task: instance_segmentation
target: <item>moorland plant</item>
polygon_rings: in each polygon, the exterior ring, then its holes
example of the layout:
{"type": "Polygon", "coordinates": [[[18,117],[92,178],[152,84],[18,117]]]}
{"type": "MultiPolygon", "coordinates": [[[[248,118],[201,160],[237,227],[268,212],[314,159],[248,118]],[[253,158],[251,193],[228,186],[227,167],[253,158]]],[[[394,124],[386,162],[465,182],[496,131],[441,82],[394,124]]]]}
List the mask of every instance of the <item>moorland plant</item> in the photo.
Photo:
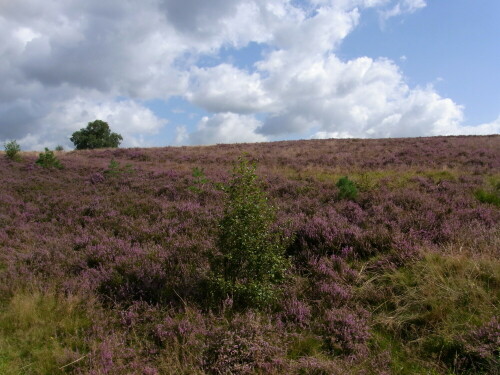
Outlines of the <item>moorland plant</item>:
{"type": "Polygon", "coordinates": [[[21,161],[21,157],[20,152],[21,152],[21,148],[17,141],[13,140],[13,141],[6,142],[4,145],[5,155],[9,160],[16,161],[21,161]]]}
{"type": "Polygon", "coordinates": [[[244,157],[240,157],[233,167],[232,177],[225,189],[227,197],[223,216],[219,223],[219,232],[216,243],[217,253],[211,257],[211,277],[209,285],[209,294],[219,301],[230,299],[233,305],[240,308],[253,307],[257,308],[271,305],[276,302],[279,292],[277,285],[283,282],[288,263],[284,255],[286,244],[286,240],[281,233],[271,227],[275,220],[275,209],[268,201],[256,175],[256,163],[248,160],[244,157]]]}
{"type": "Polygon", "coordinates": [[[0,374],[7,374],[260,374],[498,374],[500,339],[500,209],[498,205],[500,173],[500,136],[364,140],[323,140],[151,149],[107,149],[57,153],[65,169],[49,172],[35,163],[38,156],[26,153],[18,164],[0,157],[0,374]],[[358,194],[349,196],[341,193],[355,190],[358,194]],[[245,152],[245,161],[236,161],[245,152]]]}
{"type": "Polygon", "coordinates": [[[43,153],[40,153],[38,159],[34,162],[38,165],[44,168],[54,168],[61,169],[64,167],[63,166],[59,159],[55,156],[54,152],[50,150],[47,147],[43,153]]]}

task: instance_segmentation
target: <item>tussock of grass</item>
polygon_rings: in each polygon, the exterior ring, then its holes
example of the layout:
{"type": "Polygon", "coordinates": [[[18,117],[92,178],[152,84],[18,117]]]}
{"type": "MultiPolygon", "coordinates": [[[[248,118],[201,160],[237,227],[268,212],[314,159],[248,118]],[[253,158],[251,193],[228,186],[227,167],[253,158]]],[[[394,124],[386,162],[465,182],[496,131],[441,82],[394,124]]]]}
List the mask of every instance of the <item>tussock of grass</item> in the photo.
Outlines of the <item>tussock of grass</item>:
{"type": "Polygon", "coordinates": [[[0,309],[0,373],[4,375],[25,374],[47,375],[62,374],[83,363],[87,350],[85,342],[85,332],[91,323],[82,308],[83,302],[79,297],[58,295],[52,292],[36,292],[18,291],[8,300],[3,303],[0,309]]]}
{"type": "Polygon", "coordinates": [[[393,369],[399,373],[428,373],[431,369],[420,372],[421,367],[426,368],[425,362],[431,359],[449,369],[455,367],[465,355],[463,347],[463,336],[497,314],[500,301],[500,260],[489,258],[472,258],[459,255],[446,256],[430,253],[412,265],[389,272],[365,284],[363,292],[378,292],[380,305],[374,306],[377,334],[374,342],[392,351],[393,369]]]}

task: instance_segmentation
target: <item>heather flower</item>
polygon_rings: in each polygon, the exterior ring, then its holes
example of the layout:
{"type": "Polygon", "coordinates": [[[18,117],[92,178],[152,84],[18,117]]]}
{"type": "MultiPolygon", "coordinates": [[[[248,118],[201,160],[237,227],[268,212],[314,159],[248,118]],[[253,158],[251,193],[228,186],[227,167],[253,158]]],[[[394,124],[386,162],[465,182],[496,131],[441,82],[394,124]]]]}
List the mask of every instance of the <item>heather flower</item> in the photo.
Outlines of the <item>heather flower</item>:
{"type": "Polygon", "coordinates": [[[358,311],[354,311],[346,308],[330,309],[325,312],[323,324],[319,327],[322,333],[329,350],[334,353],[353,357],[366,354],[368,349],[366,345],[367,341],[370,336],[367,321],[367,312],[362,310],[358,311]]]}

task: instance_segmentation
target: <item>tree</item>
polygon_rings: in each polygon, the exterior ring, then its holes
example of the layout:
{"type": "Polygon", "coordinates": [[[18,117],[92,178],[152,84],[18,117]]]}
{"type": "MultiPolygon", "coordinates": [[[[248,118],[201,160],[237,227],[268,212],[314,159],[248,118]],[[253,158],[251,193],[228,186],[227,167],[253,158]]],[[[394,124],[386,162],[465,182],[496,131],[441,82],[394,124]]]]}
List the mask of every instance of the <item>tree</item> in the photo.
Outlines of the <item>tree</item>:
{"type": "Polygon", "coordinates": [[[227,199],[224,214],[219,224],[219,234],[217,242],[219,252],[211,261],[212,276],[211,281],[211,291],[217,302],[231,296],[236,307],[262,307],[267,306],[275,300],[278,292],[277,285],[283,281],[289,263],[284,254],[287,241],[281,232],[272,229],[276,216],[274,207],[269,204],[255,173],[256,165],[241,157],[234,166],[232,179],[226,187],[227,199]]]}
{"type": "Polygon", "coordinates": [[[78,131],[74,132],[70,139],[74,144],[77,150],[85,149],[108,148],[117,148],[123,139],[121,135],[116,133],[112,133],[107,123],[100,120],[96,120],[93,122],[89,122],[86,128],[83,128],[78,131]]]}
{"type": "Polygon", "coordinates": [[[8,159],[15,161],[20,161],[21,159],[20,153],[21,149],[18,143],[14,140],[4,144],[5,154],[8,159]]]}

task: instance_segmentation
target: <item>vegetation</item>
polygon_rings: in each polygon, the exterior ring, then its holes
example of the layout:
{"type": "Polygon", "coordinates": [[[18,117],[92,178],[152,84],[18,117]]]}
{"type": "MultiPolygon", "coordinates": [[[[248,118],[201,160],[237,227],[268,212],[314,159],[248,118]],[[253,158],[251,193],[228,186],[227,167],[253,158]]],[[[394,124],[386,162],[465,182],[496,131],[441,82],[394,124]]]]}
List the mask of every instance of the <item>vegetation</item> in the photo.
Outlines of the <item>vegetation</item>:
{"type": "Polygon", "coordinates": [[[107,170],[104,171],[104,175],[105,174],[109,176],[114,177],[118,176],[122,174],[128,174],[133,173],[133,169],[131,164],[126,164],[125,166],[121,166],[119,162],[114,159],[111,159],[108,166],[107,170]]]}
{"type": "Polygon", "coordinates": [[[64,167],[63,166],[59,159],[54,155],[53,151],[52,151],[47,148],[46,147],[44,152],[39,154],[39,158],[37,159],[35,163],[40,166],[44,168],[54,168],[61,169],[64,167]]]}
{"type": "Polygon", "coordinates": [[[202,375],[241,374],[378,374],[487,375],[498,374],[500,339],[500,207],[493,202],[500,180],[500,136],[362,140],[323,140],[146,149],[106,149],[58,154],[66,167],[55,174],[34,166],[38,155],[25,152],[21,161],[13,164],[6,156],[0,160],[0,374],[91,374],[124,375],[197,374],[202,375]],[[355,186],[358,195],[338,197],[341,190],[355,186]],[[247,156],[232,164],[245,151],[247,156]]]}
{"type": "Polygon", "coordinates": [[[230,298],[236,307],[259,307],[268,306],[276,301],[278,290],[276,285],[283,282],[288,264],[284,256],[286,242],[280,233],[276,233],[272,227],[275,220],[275,208],[269,204],[255,173],[256,165],[241,156],[233,168],[233,176],[226,188],[227,198],[224,215],[219,224],[219,232],[217,242],[218,254],[213,258],[211,263],[212,271],[211,288],[210,292],[221,300],[230,298]]]}
{"type": "Polygon", "coordinates": [[[5,154],[7,158],[13,161],[21,161],[21,157],[20,153],[21,149],[18,143],[14,140],[4,144],[5,154]]]}
{"type": "Polygon", "coordinates": [[[8,300],[3,300],[0,315],[0,373],[7,375],[12,375],[21,373],[41,375],[49,375],[64,374],[78,366],[89,355],[89,347],[85,340],[88,330],[91,326],[91,321],[86,314],[85,301],[81,298],[73,295],[63,296],[51,291],[36,291],[18,290],[8,300]]]}
{"type": "Polygon", "coordinates": [[[344,176],[339,179],[336,185],[339,189],[339,194],[338,194],[340,199],[344,199],[355,200],[358,194],[358,190],[354,182],[350,180],[349,180],[347,176],[344,176]]]}
{"type": "Polygon", "coordinates": [[[110,131],[108,123],[100,120],[96,120],[88,123],[87,127],[73,133],[72,137],[69,139],[74,143],[76,150],[87,149],[110,148],[117,148],[123,139],[121,135],[110,131]]]}

